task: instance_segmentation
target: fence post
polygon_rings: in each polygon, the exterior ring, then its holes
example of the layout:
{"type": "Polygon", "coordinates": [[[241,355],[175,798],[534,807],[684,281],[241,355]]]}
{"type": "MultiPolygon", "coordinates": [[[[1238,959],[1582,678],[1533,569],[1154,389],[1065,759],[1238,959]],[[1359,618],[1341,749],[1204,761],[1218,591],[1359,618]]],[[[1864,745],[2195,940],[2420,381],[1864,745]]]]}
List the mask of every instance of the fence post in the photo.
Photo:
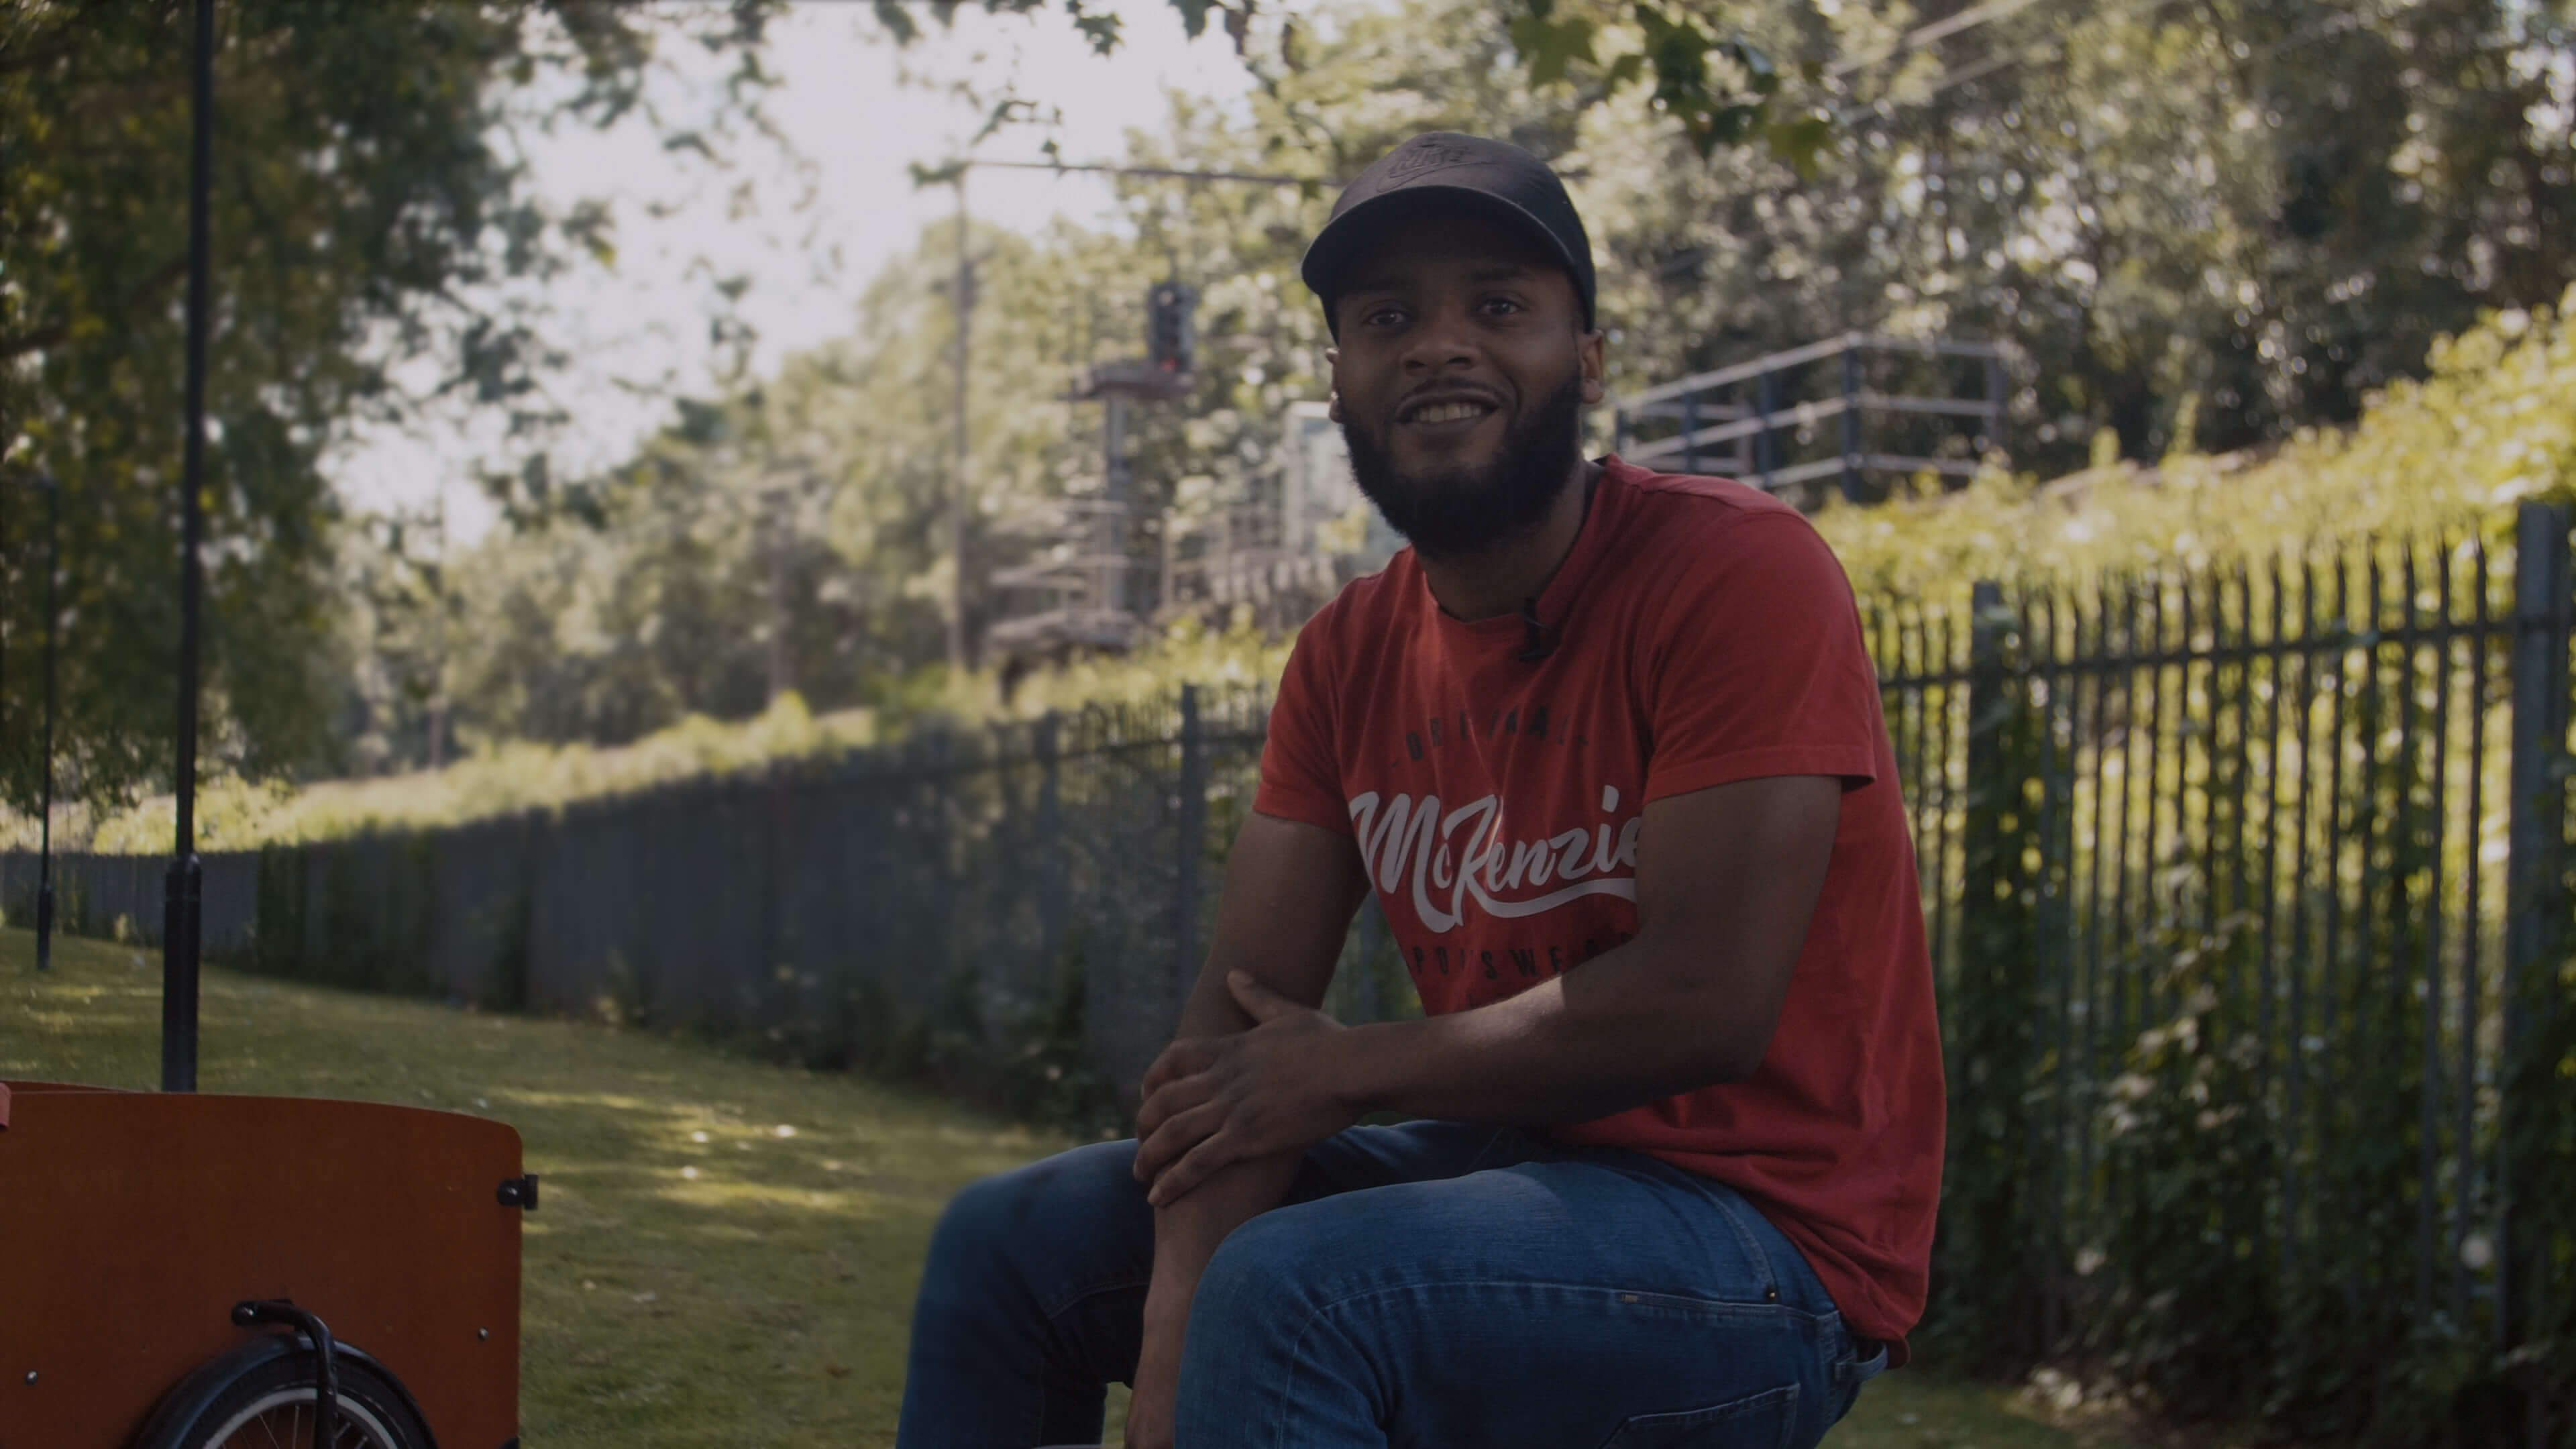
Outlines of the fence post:
{"type": "Polygon", "coordinates": [[[1941,1274],[1948,1309],[1939,1328],[1980,1369],[2022,1368],[2036,1355],[2041,1271],[2032,1174],[2029,1082],[2033,1065],[2037,972],[2035,907],[2024,861],[2037,825],[2027,800],[2031,748],[2027,680],[2010,666],[2012,617],[1996,584],[1980,581],[1973,590],[1960,931],[1949,1062],[1950,1150],[1941,1218],[1941,1274]]]}
{"type": "Polygon", "coordinates": [[[1060,715],[1051,709],[1034,725],[1033,742],[1039,776],[1031,857],[1038,869],[1038,906],[1041,958],[1046,971],[1061,971],[1067,958],[1068,943],[1065,938],[1065,910],[1067,870],[1061,826],[1061,768],[1060,715]]]}
{"type": "Polygon", "coordinates": [[[1174,977],[1176,984],[1175,1022],[1186,1005],[1202,964],[1195,934],[1195,909],[1199,888],[1199,868],[1204,851],[1207,763],[1197,686],[1185,684],[1181,690],[1180,759],[1176,791],[1175,898],[1173,903],[1174,977]]]}
{"type": "MultiPolygon", "coordinates": [[[[2498,1296],[2496,1322],[2500,1348],[2510,1350],[2531,1342],[2542,1327],[2540,1292],[2550,1254],[2542,1232],[2523,1222],[2525,1207],[2546,1200],[2538,1179],[2559,1147],[2546,1108],[2565,1088],[2555,1080],[2555,984],[2565,849],[2564,799],[2569,698],[2570,520],[2565,506],[2527,502],[2518,509],[2511,675],[2512,696],[2505,978],[2502,989],[2505,1070],[2497,1177],[2498,1296]]],[[[2536,1449],[2545,1434],[2542,1378],[2535,1368],[2529,1385],[2527,1438],[2536,1449]]]]}
{"type": "Polygon", "coordinates": [[[1778,469],[1779,447],[1772,430],[1772,418],[1779,411],[1777,374],[1766,370],[1758,375],[1756,389],[1756,405],[1759,428],[1755,435],[1755,466],[1765,492],[1772,488],[1772,474],[1778,469]]]}

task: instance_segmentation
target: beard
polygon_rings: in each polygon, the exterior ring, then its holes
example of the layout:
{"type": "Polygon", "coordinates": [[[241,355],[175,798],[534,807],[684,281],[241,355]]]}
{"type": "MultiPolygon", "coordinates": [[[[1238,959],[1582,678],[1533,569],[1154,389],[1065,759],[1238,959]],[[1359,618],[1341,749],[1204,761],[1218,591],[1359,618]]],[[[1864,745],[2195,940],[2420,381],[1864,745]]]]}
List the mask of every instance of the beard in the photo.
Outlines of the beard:
{"type": "Polygon", "coordinates": [[[1410,473],[1398,469],[1377,435],[1346,416],[1342,427],[1356,484],[1392,527],[1424,557],[1449,558],[1481,552],[1535,532],[1572,479],[1580,448],[1582,374],[1577,368],[1557,390],[1513,424],[1489,462],[1410,473]]]}

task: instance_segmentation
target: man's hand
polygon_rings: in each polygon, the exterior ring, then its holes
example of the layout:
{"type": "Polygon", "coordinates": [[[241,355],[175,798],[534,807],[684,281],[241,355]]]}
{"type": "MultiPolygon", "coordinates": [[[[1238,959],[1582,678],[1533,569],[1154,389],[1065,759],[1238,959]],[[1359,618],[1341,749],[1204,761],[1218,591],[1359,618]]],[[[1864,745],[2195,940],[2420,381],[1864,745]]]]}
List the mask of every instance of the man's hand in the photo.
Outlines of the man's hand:
{"type": "Polygon", "coordinates": [[[1300,1151],[1354,1124],[1360,1112],[1343,1091],[1347,1075],[1338,1065],[1338,1049],[1347,1029],[1328,1016],[1269,990],[1245,972],[1233,971],[1226,978],[1231,997],[1254,1019],[1253,1029],[1228,1036],[1177,1040],[1160,1055],[1142,1083],[1146,1099],[1139,1114],[1136,1177],[1153,1185],[1148,1200],[1158,1208],[1178,1199],[1219,1169],[1244,1160],[1300,1151]]]}

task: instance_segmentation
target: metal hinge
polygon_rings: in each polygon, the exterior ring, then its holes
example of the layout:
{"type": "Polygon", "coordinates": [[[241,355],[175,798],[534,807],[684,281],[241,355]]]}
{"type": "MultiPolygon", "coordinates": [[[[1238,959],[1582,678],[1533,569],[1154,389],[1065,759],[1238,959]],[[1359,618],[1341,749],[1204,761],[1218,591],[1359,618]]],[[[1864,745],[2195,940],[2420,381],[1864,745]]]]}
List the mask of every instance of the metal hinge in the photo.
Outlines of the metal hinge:
{"type": "Polygon", "coordinates": [[[516,1207],[532,1212],[537,1209],[539,1201],[539,1178],[535,1173],[503,1180],[497,1189],[497,1199],[504,1207],[516,1207]]]}

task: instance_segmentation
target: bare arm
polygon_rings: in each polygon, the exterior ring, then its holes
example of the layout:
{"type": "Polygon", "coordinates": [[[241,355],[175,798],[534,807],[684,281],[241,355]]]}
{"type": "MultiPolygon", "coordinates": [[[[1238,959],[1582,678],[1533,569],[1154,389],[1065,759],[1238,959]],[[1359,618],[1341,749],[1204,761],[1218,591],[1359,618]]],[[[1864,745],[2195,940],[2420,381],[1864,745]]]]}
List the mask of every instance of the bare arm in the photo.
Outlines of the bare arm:
{"type": "MultiPolygon", "coordinates": [[[[1319,1005],[1334,973],[1343,941],[1366,885],[1356,848],[1348,837],[1307,824],[1256,814],[1247,819],[1229,858],[1206,963],[1185,1008],[1177,1035],[1181,1040],[1236,1035],[1254,1023],[1226,989],[1226,971],[1241,969],[1309,1008],[1319,1005]]],[[[1278,1205],[1296,1169],[1301,1147],[1236,1163],[1207,1177],[1194,1192],[1156,1210],[1156,1253],[1147,1312],[1149,1337],[1157,1315],[1184,1317],[1198,1278],[1224,1238],[1249,1218],[1278,1205]]],[[[1159,1078],[1148,1075],[1149,1094],[1159,1078]]]]}
{"type": "Polygon", "coordinates": [[[1521,1123],[1588,1120],[1716,1083],[1743,1079],[1758,1069],[1769,1043],[1827,871],[1839,813],[1840,782],[1819,776],[1748,780],[1658,801],[1646,807],[1638,848],[1639,933],[1634,940],[1503,1001],[1443,1017],[1354,1028],[1343,1036],[1355,1107],[1458,1120],[1521,1123]]]}

